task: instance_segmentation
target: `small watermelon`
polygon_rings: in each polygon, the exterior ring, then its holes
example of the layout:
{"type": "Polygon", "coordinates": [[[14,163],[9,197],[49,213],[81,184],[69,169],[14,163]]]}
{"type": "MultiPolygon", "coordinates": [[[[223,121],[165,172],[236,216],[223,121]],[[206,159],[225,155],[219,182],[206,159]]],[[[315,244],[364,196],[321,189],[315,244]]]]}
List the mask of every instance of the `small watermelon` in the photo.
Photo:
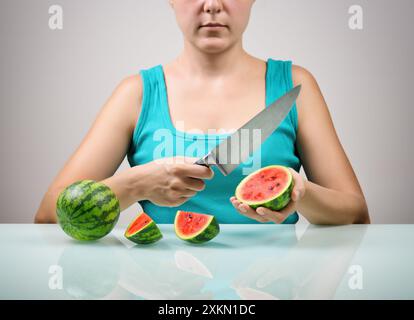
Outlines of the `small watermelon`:
{"type": "Polygon", "coordinates": [[[65,233],[77,240],[95,240],[103,237],[109,233],[114,227],[118,220],[120,212],[119,202],[116,196],[110,188],[102,183],[91,180],[80,180],[66,187],[60,194],[58,198],[56,208],[58,221],[65,233]]]}
{"type": "Polygon", "coordinates": [[[220,230],[219,225],[217,221],[214,216],[206,214],[191,212],[182,211],[178,210],[175,219],[174,225],[176,234],[180,239],[193,243],[197,243],[197,244],[206,242],[212,239],[217,236],[220,230]]]}
{"type": "Polygon", "coordinates": [[[271,165],[257,170],[246,177],[240,182],[236,189],[235,194],[236,198],[241,202],[246,204],[255,209],[261,206],[266,207],[274,211],[278,211],[284,208],[290,202],[292,189],[293,189],[294,183],[292,175],[290,171],[287,167],[276,165],[271,165]]]}
{"type": "Polygon", "coordinates": [[[153,243],[159,240],[163,237],[161,232],[156,224],[152,219],[152,218],[142,211],[130,224],[125,232],[124,236],[131,241],[140,244],[148,244],[153,243]]]}

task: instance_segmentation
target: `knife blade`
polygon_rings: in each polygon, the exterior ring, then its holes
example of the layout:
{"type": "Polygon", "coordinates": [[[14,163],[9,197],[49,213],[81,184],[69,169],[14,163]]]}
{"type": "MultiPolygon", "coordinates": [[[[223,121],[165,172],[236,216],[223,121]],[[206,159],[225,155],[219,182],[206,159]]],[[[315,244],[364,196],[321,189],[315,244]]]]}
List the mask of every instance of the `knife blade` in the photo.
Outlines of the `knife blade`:
{"type": "Polygon", "coordinates": [[[195,164],[207,166],[215,165],[223,175],[227,176],[230,173],[243,162],[247,160],[260,145],[274,132],[290,111],[299,94],[302,86],[298,85],[257,114],[236,131],[216,146],[207,154],[203,157],[195,162],[195,164]]]}

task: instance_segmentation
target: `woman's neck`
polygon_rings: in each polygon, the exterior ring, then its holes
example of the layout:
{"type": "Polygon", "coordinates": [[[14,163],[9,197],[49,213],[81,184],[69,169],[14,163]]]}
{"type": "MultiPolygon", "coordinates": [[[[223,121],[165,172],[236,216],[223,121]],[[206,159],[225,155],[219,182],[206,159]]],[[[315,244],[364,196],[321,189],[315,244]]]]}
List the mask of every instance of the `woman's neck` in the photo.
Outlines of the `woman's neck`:
{"type": "Polygon", "coordinates": [[[241,42],[240,42],[224,51],[217,53],[211,53],[203,52],[193,46],[193,45],[185,41],[184,50],[174,61],[171,62],[171,66],[184,77],[193,78],[191,79],[217,80],[235,76],[245,72],[250,66],[256,62],[256,58],[249,55],[243,48],[241,42]]]}

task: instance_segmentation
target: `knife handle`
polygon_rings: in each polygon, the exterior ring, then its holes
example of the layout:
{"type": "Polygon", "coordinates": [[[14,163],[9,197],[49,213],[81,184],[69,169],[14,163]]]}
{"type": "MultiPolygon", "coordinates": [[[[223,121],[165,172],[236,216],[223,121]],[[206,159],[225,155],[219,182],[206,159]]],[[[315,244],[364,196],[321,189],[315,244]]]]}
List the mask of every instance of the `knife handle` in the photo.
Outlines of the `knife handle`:
{"type": "Polygon", "coordinates": [[[202,158],[197,160],[194,164],[202,165],[208,167],[210,167],[207,161],[209,155],[208,154],[202,158]]]}
{"type": "Polygon", "coordinates": [[[197,160],[194,164],[202,165],[210,168],[210,170],[214,170],[212,168],[213,165],[215,165],[221,173],[225,176],[228,174],[224,168],[214,160],[214,156],[210,153],[209,153],[202,158],[197,160]]]}

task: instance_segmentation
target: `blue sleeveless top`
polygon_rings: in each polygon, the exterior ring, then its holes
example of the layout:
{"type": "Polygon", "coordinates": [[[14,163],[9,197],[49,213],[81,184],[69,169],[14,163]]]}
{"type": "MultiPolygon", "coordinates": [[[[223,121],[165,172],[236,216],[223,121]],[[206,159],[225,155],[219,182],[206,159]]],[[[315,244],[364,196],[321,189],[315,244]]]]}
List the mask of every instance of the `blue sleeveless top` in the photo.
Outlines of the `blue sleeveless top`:
{"type": "MultiPolygon", "coordinates": [[[[238,184],[245,176],[261,167],[276,164],[287,166],[299,171],[301,164],[295,145],[297,128],[297,112],[295,103],[288,115],[280,125],[254,153],[249,159],[242,163],[228,176],[223,176],[215,166],[211,167],[215,174],[213,179],[205,180],[205,189],[199,192],[183,204],[176,207],[164,207],[156,205],[147,200],[139,202],[145,212],[152,217],[156,223],[173,223],[175,215],[177,210],[189,211],[210,214],[214,215],[219,223],[232,223],[236,224],[251,223],[260,223],[241,214],[233,207],[229,199],[233,195],[238,184]]],[[[127,158],[131,167],[149,162],[159,158],[178,156],[195,157],[202,157],[231,133],[218,133],[210,134],[181,132],[171,121],[169,110],[167,91],[162,64],[150,68],[139,71],[143,82],[143,94],[141,111],[133,135],[127,158]]],[[[266,107],[283,95],[293,87],[291,72],[292,61],[282,61],[269,58],[266,62],[266,107]]],[[[283,222],[293,224],[299,220],[296,211],[283,222]]]]}

